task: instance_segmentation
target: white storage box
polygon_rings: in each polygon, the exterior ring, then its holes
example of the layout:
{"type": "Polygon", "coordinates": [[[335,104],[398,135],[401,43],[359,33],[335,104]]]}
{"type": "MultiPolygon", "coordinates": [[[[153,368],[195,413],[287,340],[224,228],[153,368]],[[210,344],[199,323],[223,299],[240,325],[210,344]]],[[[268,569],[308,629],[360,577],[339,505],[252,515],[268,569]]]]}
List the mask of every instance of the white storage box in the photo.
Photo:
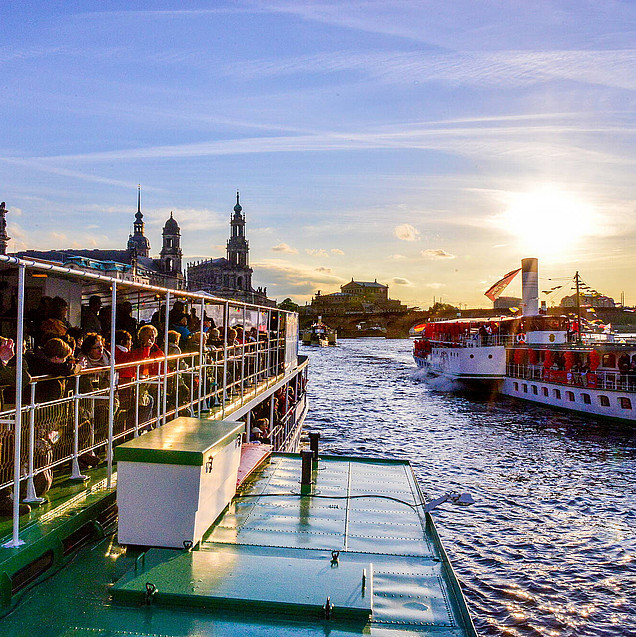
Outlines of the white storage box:
{"type": "Polygon", "coordinates": [[[241,436],[245,423],[230,421],[217,421],[180,417],[161,427],[115,447],[115,457],[117,464],[117,498],[119,513],[118,541],[122,544],[182,548],[185,542],[197,543],[234,496],[241,453],[241,436]]]}

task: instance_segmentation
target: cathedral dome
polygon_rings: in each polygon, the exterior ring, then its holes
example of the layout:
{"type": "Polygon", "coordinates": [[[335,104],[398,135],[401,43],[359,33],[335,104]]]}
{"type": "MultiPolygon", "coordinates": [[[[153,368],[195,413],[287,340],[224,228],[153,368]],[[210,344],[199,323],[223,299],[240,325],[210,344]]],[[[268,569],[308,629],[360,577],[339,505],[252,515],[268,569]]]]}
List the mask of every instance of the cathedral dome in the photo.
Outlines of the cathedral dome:
{"type": "Polygon", "coordinates": [[[171,211],[170,217],[166,222],[163,229],[163,234],[178,234],[180,231],[179,225],[173,217],[173,213],[171,211]]]}

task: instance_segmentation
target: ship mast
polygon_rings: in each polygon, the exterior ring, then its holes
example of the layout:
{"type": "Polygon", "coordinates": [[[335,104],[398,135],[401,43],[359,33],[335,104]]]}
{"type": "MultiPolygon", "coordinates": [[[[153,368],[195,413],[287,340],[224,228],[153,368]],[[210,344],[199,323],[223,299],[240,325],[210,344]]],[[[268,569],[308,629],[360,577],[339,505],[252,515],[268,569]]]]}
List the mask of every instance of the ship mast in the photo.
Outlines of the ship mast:
{"type": "Polygon", "coordinates": [[[575,275],[576,291],[576,300],[577,322],[578,327],[577,338],[577,343],[580,344],[582,343],[581,332],[581,310],[580,305],[579,286],[580,280],[579,273],[577,270],[575,275]]]}

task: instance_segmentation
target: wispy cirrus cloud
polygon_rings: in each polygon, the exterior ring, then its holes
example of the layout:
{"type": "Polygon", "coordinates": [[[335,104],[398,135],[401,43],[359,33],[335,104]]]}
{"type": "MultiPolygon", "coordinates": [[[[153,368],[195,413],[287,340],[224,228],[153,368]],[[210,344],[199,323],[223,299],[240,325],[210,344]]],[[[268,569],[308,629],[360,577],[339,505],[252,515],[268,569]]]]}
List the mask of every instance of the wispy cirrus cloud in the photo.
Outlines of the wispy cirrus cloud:
{"type": "Polygon", "coordinates": [[[427,249],[420,252],[422,257],[433,260],[452,259],[456,258],[456,256],[442,249],[427,249]]]}
{"type": "Polygon", "coordinates": [[[391,280],[393,284],[401,286],[405,286],[412,287],[413,283],[409,280],[405,278],[399,277],[395,277],[391,280]]]}
{"type": "Polygon", "coordinates": [[[330,251],[331,253],[335,255],[340,256],[344,255],[346,253],[342,250],[337,248],[332,248],[330,251]]]}
{"type": "Polygon", "coordinates": [[[298,249],[294,248],[283,242],[277,245],[272,247],[271,250],[275,252],[279,252],[287,254],[298,254],[298,249]]]}
{"type": "Polygon", "coordinates": [[[399,239],[405,241],[417,241],[420,236],[420,232],[413,226],[409,224],[402,224],[394,227],[394,236],[399,239]]]}

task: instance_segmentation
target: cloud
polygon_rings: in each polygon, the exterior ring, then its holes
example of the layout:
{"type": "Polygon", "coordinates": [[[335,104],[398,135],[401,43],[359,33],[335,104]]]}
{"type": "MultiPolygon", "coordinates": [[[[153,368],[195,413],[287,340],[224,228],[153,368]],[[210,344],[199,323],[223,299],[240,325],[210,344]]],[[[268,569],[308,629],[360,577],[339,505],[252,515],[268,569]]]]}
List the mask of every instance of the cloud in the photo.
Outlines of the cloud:
{"type": "Polygon", "coordinates": [[[316,271],[321,273],[330,274],[332,273],[332,269],[331,268],[323,267],[319,267],[315,269],[316,271]]]}
{"type": "Polygon", "coordinates": [[[345,283],[346,280],[332,274],[328,268],[315,268],[304,266],[297,266],[279,259],[265,260],[251,264],[258,275],[258,279],[267,285],[275,288],[275,294],[288,296],[313,294],[317,289],[325,286],[336,288],[345,283]]]}
{"type": "Polygon", "coordinates": [[[299,251],[295,248],[289,246],[289,245],[285,243],[281,243],[271,248],[271,250],[275,252],[279,252],[289,254],[297,254],[299,251]]]}
{"type": "Polygon", "coordinates": [[[448,259],[452,259],[456,258],[456,256],[441,249],[427,249],[420,252],[422,257],[433,260],[448,259]]]}
{"type": "MultiPolygon", "coordinates": [[[[171,213],[180,227],[181,231],[189,231],[191,232],[212,230],[220,228],[227,228],[226,214],[217,212],[206,208],[157,208],[145,210],[142,204],[142,210],[145,220],[149,225],[162,227],[169,218],[171,213]]],[[[132,215],[129,208],[127,213],[132,215]]]]}
{"type": "Polygon", "coordinates": [[[403,255],[399,254],[392,254],[387,257],[387,260],[392,261],[402,261],[407,259],[407,257],[403,255]]]}
{"type": "Polygon", "coordinates": [[[396,277],[392,279],[392,283],[396,285],[407,286],[413,286],[412,282],[407,279],[398,277],[396,277]]]}
{"type": "Polygon", "coordinates": [[[446,287],[446,284],[441,283],[437,282],[430,282],[432,283],[428,283],[424,286],[426,287],[434,289],[440,289],[446,287]]]}
{"type": "Polygon", "coordinates": [[[337,248],[333,248],[329,251],[333,254],[336,255],[343,255],[346,253],[340,249],[337,248]]]}
{"type": "Polygon", "coordinates": [[[408,241],[415,241],[419,239],[420,232],[413,226],[409,224],[402,224],[394,228],[394,236],[401,240],[408,241]]]}
{"type": "Polygon", "coordinates": [[[306,249],[305,252],[311,256],[325,258],[329,256],[329,255],[326,250],[322,249],[306,249]]]}

